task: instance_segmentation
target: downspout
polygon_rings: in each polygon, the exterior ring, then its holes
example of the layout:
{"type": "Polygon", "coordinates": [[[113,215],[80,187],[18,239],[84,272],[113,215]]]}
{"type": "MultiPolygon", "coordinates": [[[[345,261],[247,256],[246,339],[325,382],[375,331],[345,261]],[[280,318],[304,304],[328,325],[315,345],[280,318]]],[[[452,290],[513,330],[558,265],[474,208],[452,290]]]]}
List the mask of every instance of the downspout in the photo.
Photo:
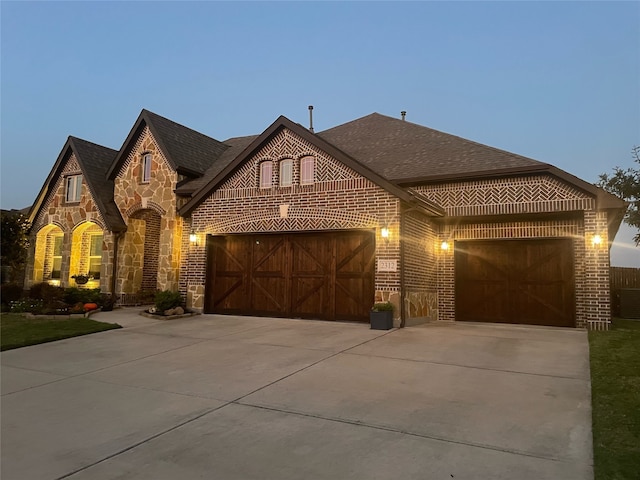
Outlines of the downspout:
{"type": "Polygon", "coordinates": [[[406,314],[405,303],[405,270],[404,259],[405,255],[404,229],[404,218],[403,203],[400,201],[399,209],[400,208],[399,242],[400,250],[400,318],[401,316],[400,328],[404,328],[406,323],[405,318],[406,314]]]}

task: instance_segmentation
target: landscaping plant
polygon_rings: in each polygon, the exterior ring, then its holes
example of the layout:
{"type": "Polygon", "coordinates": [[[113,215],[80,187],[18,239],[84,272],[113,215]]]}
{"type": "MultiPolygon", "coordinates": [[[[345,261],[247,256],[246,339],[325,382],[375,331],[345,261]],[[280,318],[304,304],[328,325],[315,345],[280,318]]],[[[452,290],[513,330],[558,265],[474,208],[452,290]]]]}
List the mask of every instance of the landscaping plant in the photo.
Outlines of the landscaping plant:
{"type": "Polygon", "coordinates": [[[162,313],[167,310],[175,308],[179,306],[183,303],[181,298],[180,292],[176,292],[168,290],[156,292],[155,299],[155,306],[157,312],[162,313]]]}

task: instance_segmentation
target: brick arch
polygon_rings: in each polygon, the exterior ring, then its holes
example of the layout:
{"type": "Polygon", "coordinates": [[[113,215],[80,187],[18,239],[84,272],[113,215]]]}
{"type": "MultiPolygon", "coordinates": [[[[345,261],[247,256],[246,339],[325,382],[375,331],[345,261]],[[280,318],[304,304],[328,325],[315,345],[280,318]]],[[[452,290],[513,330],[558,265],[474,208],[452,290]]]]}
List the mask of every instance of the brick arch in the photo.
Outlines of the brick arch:
{"type": "Polygon", "coordinates": [[[142,203],[143,202],[138,202],[126,210],[125,216],[129,218],[136,214],[138,211],[150,209],[162,216],[166,214],[166,210],[165,210],[157,203],[152,201],[148,201],[145,208],[142,203]]]}
{"type": "Polygon", "coordinates": [[[93,218],[89,219],[85,219],[80,221],[72,227],[71,231],[75,231],[78,227],[82,226],[83,224],[90,223],[94,224],[101,228],[104,231],[108,230],[105,225],[101,218],[93,218]]]}
{"type": "Polygon", "coordinates": [[[308,151],[304,151],[298,154],[294,157],[296,161],[298,161],[299,162],[302,158],[311,156],[312,157],[317,158],[317,153],[310,150],[308,151]]]}
{"type": "Polygon", "coordinates": [[[304,231],[309,230],[369,228],[376,228],[379,224],[379,220],[371,215],[353,212],[330,209],[290,207],[286,217],[282,218],[280,208],[254,211],[239,216],[229,217],[207,225],[204,230],[208,233],[221,233],[267,231],[304,231]]]}
{"type": "Polygon", "coordinates": [[[58,221],[51,221],[42,225],[38,228],[34,230],[34,235],[38,235],[42,233],[42,230],[48,227],[56,227],[60,229],[63,233],[68,233],[69,231],[63,224],[58,221]]]}

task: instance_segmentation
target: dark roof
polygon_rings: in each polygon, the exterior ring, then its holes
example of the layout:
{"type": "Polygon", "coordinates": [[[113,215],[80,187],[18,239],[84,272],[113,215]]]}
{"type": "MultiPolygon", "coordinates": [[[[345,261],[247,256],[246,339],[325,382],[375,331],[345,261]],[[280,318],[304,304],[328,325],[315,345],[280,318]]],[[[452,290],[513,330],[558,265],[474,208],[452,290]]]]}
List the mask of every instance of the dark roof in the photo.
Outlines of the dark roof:
{"type": "Polygon", "coordinates": [[[220,156],[216,158],[211,166],[207,170],[203,176],[187,182],[181,185],[176,189],[176,193],[183,195],[189,195],[203,187],[210,181],[231,162],[249,145],[259,136],[256,135],[241,137],[234,137],[226,140],[222,143],[228,147],[220,156]]]}
{"type": "Polygon", "coordinates": [[[212,164],[228,147],[222,143],[212,138],[147,110],[143,109],[125,141],[108,173],[109,179],[115,179],[119,170],[131,151],[139,134],[143,131],[144,127],[148,126],[162,152],[173,169],[180,173],[195,177],[202,176],[212,164]]]}
{"type": "Polygon", "coordinates": [[[374,113],[369,115],[324,131],[317,134],[394,183],[405,187],[433,182],[548,173],[596,197],[598,208],[624,208],[624,201],[596,186],[570,174],[552,165],[409,122],[379,114],[374,113]]]}
{"type": "Polygon", "coordinates": [[[544,168],[549,166],[538,161],[481,144],[406,121],[374,113],[369,115],[318,133],[318,135],[386,178],[397,183],[417,183],[431,179],[469,177],[488,172],[537,168],[544,168]]]}
{"type": "Polygon", "coordinates": [[[113,199],[114,182],[105,179],[108,170],[118,152],[112,149],[75,137],[69,136],[61,151],[29,213],[29,220],[33,222],[50,192],[51,186],[55,184],[72,153],[74,153],[86,182],[98,209],[110,231],[119,231],[126,230],[126,226],[113,199]]]}
{"type": "Polygon", "coordinates": [[[406,190],[392,183],[372,169],[302,126],[281,115],[276,121],[265,130],[262,134],[258,136],[237,156],[229,163],[221,169],[201,188],[193,196],[178,212],[182,215],[188,215],[203,201],[223,182],[233,174],[237,167],[244,163],[249,157],[276,136],[281,130],[286,128],[336,159],[379,186],[401,199],[423,210],[430,215],[439,216],[444,215],[444,210],[416,192],[406,190]]]}
{"type": "Polygon", "coordinates": [[[112,149],[105,147],[74,137],[70,137],[71,144],[87,182],[91,190],[94,199],[110,231],[119,231],[126,230],[126,224],[122,218],[113,198],[114,194],[114,181],[105,177],[118,152],[112,149]]]}

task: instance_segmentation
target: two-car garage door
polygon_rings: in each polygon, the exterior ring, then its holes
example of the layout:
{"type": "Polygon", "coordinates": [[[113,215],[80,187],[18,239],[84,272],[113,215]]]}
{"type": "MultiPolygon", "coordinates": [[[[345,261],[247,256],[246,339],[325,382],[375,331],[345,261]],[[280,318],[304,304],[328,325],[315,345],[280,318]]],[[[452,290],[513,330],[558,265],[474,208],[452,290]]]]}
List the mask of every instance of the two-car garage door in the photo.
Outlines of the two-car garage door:
{"type": "Polygon", "coordinates": [[[455,254],[455,286],[456,320],[575,327],[574,269],[572,239],[528,239],[523,240],[456,241],[455,254]]]}
{"type": "Polygon", "coordinates": [[[310,318],[336,320],[368,321],[368,312],[374,298],[375,248],[375,237],[373,231],[346,231],[341,232],[235,235],[209,237],[207,245],[207,275],[205,312],[248,315],[310,318]]]}
{"type": "MultiPolygon", "coordinates": [[[[368,312],[374,298],[375,254],[375,237],[373,231],[347,231],[340,232],[234,235],[209,237],[208,245],[205,312],[247,315],[311,318],[331,320],[368,321],[368,312]]],[[[455,315],[456,321],[471,321],[575,327],[575,290],[572,239],[529,239],[524,240],[499,240],[457,241],[455,248],[455,315]]]]}

